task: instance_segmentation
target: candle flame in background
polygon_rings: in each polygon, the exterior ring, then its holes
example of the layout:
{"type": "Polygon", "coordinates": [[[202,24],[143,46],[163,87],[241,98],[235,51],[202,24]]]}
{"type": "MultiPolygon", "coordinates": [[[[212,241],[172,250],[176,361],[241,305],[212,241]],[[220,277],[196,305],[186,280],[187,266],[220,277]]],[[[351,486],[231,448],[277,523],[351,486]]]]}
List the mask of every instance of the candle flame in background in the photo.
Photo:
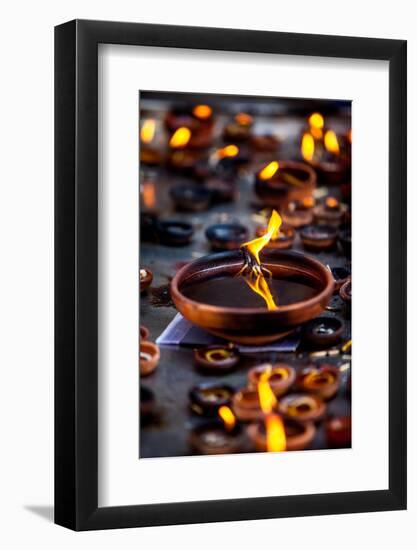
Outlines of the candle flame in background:
{"type": "Polygon", "coordinates": [[[143,124],[141,129],[140,134],[141,141],[145,143],[149,143],[153,140],[155,133],[156,124],[155,120],[151,119],[147,119],[149,120],[145,120],[143,124]]]}
{"type": "Polygon", "coordinates": [[[220,417],[224,423],[226,429],[229,431],[233,429],[236,423],[236,419],[235,416],[232,411],[228,406],[221,406],[218,411],[218,413],[220,417]]]}
{"type": "Polygon", "coordinates": [[[339,205],[339,201],[336,198],[332,197],[327,197],[325,200],[325,202],[326,206],[330,208],[334,208],[338,206],[339,205]]]}
{"type": "Polygon", "coordinates": [[[271,179],[279,169],[279,163],[276,161],[272,161],[261,170],[258,175],[259,179],[263,180],[264,181],[271,179]]]}
{"type": "Polygon", "coordinates": [[[212,114],[212,109],[210,106],[206,105],[198,105],[194,107],[192,113],[193,111],[194,116],[200,119],[205,120],[209,118],[212,114]]]}
{"type": "Polygon", "coordinates": [[[308,121],[310,127],[310,131],[313,137],[317,139],[322,139],[323,135],[324,120],[323,116],[319,113],[314,113],[309,116],[308,121]]]}
{"type": "Polygon", "coordinates": [[[260,406],[265,415],[266,443],[266,450],[269,452],[281,452],[286,450],[286,438],[284,425],[280,416],[275,414],[271,414],[273,409],[277,405],[278,401],[269,384],[269,379],[272,373],[272,368],[271,366],[261,374],[258,384],[258,391],[260,406]]]}
{"type": "Polygon", "coordinates": [[[259,267],[261,262],[259,256],[260,251],[267,245],[272,238],[277,238],[279,234],[279,230],[282,223],[281,217],[276,210],[273,210],[270,218],[268,224],[267,230],[265,234],[248,242],[242,244],[242,247],[245,247],[248,251],[254,258],[259,267]]]}
{"type": "Polygon", "coordinates": [[[304,207],[307,208],[311,208],[315,206],[315,200],[313,196],[311,196],[303,198],[301,202],[304,207]]]}
{"type": "Polygon", "coordinates": [[[215,156],[220,159],[228,157],[233,157],[237,156],[239,152],[239,148],[235,145],[228,145],[223,148],[216,151],[215,156]]]}
{"type": "Polygon", "coordinates": [[[262,273],[256,274],[254,278],[253,277],[243,278],[248,285],[253,291],[264,299],[267,306],[268,310],[274,310],[278,308],[277,304],[276,304],[264,275],[262,273]]]}
{"type": "Polygon", "coordinates": [[[169,145],[173,148],[178,148],[185,147],[188,143],[191,137],[191,132],[189,128],[185,127],[180,127],[175,131],[170,140],[169,145]]]}
{"type": "Polygon", "coordinates": [[[277,405],[277,399],[270,386],[269,381],[272,371],[272,367],[271,365],[260,375],[258,383],[258,393],[260,405],[261,409],[264,414],[268,414],[272,412],[273,408],[277,405]]]}
{"type": "Polygon", "coordinates": [[[305,132],[302,137],[301,146],[301,152],[303,157],[305,161],[310,161],[313,159],[315,148],[314,138],[310,133],[306,132],[305,132]]]}
{"type": "Polygon", "coordinates": [[[144,204],[147,208],[152,208],[155,206],[156,202],[156,192],[155,185],[153,182],[149,181],[145,181],[142,186],[142,196],[144,204]]]}
{"type": "Polygon", "coordinates": [[[251,124],[252,124],[253,119],[252,118],[249,114],[242,112],[238,113],[237,113],[234,118],[237,123],[242,126],[248,126],[251,124]]]}
{"type": "Polygon", "coordinates": [[[325,134],[324,139],[324,143],[326,150],[337,155],[341,154],[340,153],[340,149],[338,140],[336,134],[333,130],[328,130],[325,134]]]}
{"type": "Polygon", "coordinates": [[[348,133],[347,134],[348,140],[351,144],[352,142],[352,129],[349,129],[348,133]]]}

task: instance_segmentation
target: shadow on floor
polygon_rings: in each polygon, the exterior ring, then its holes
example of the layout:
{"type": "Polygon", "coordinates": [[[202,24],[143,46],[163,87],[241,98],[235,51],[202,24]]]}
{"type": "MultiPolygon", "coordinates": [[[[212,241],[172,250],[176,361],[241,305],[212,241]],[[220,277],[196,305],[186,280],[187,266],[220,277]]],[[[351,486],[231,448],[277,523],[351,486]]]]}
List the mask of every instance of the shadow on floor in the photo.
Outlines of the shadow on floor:
{"type": "Polygon", "coordinates": [[[48,521],[49,522],[53,522],[54,520],[54,507],[51,505],[25,505],[24,508],[28,511],[48,521]]]}

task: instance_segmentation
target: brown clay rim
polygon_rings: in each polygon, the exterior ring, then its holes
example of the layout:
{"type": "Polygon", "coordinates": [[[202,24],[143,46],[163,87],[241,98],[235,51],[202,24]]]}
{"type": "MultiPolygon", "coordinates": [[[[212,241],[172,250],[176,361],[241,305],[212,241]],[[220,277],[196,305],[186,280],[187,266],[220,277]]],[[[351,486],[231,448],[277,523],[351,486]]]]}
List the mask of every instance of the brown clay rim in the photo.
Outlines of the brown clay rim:
{"type": "Polygon", "coordinates": [[[204,273],[204,277],[198,277],[194,280],[210,278],[209,272],[214,277],[226,272],[230,272],[230,268],[235,268],[237,272],[243,265],[243,257],[241,251],[237,250],[208,255],[188,263],[179,270],[171,281],[170,290],[172,298],[197,309],[203,306],[206,312],[216,314],[258,314],[262,315],[266,313],[271,316],[297,311],[302,303],[304,307],[314,306],[320,303],[333,293],[334,280],[330,270],[317,260],[305,254],[276,249],[272,249],[261,254],[262,265],[266,267],[276,265],[282,262],[284,266],[288,266],[289,271],[312,278],[311,272],[300,264],[300,259],[311,268],[325,281],[324,288],[310,299],[279,307],[275,310],[268,310],[264,308],[236,308],[210,305],[203,302],[197,302],[188,298],[181,292],[179,287],[185,283],[195,275],[199,273],[204,273]]]}
{"type": "MultiPolygon", "coordinates": [[[[316,185],[317,180],[317,176],[315,171],[313,167],[309,164],[300,161],[296,161],[282,160],[276,159],[276,162],[278,162],[280,168],[288,168],[302,171],[306,173],[306,180],[299,180],[303,187],[308,187],[312,185],[316,185]]],[[[265,160],[256,170],[255,175],[256,179],[258,179],[258,173],[269,163],[265,160]]],[[[269,181],[273,180],[273,177],[268,180],[262,180],[262,183],[266,183],[269,181]]]]}

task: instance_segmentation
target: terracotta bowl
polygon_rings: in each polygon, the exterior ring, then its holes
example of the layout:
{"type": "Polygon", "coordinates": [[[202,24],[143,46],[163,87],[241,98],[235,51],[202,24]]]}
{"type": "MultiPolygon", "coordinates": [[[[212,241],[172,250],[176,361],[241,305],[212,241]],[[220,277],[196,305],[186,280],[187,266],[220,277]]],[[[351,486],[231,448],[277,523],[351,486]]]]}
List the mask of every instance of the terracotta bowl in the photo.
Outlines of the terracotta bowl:
{"type": "Polygon", "coordinates": [[[302,279],[318,291],[312,298],[279,307],[273,311],[263,308],[244,308],[215,306],[191,300],[182,293],[182,289],[189,283],[203,282],[208,279],[221,276],[237,274],[243,265],[243,255],[240,249],[206,256],[191,262],[180,269],[172,280],[170,290],[172,298],[179,312],[188,320],[198,326],[229,341],[251,345],[271,342],[283,337],[300,325],[319,315],[326,307],[333,293],[334,281],[331,272],[320,262],[304,254],[278,250],[268,250],[261,253],[261,261],[264,267],[270,270],[274,277],[286,279],[293,278],[302,279]]]}
{"type": "Polygon", "coordinates": [[[140,342],[140,359],[139,363],[140,371],[141,376],[146,376],[152,373],[156,368],[160,359],[160,351],[158,346],[154,343],[145,340],[140,342]]]}
{"type": "MultiPolygon", "coordinates": [[[[315,436],[316,430],[314,424],[311,422],[302,424],[298,422],[290,420],[285,420],[286,446],[286,451],[296,451],[306,449],[310,444],[315,436]]],[[[266,439],[265,425],[263,421],[258,421],[250,424],[247,429],[248,436],[258,451],[262,452],[266,451],[267,444],[266,439]]]]}

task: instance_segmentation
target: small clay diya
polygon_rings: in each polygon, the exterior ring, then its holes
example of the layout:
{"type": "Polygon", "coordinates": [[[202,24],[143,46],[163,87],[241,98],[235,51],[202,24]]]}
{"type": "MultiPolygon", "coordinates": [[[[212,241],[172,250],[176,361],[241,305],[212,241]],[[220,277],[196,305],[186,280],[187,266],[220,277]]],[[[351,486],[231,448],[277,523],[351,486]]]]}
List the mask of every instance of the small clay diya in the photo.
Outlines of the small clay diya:
{"type": "MultiPolygon", "coordinates": [[[[284,427],[286,438],[286,451],[296,451],[306,449],[311,443],[314,438],[316,431],[314,424],[310,422],[301,423],[287,418],[284,423],[284,427]]],[[[266,429],[264,421],[258,421],[250,424],[247,429],[248,435],[257,450],[264,453],[267,449],[266,429]]]]}
{"type": "Polygon", "coordinates": [[[330,226],[339,227],[342,222],[345,215],[347,211],[347,206],[343,204],[337,199],[334,197],[327,197],[324,202],[317,205],[314,209],[314,216],[316,223],[330,226]]]}
{"type": "Polygon", "coordinates": [[[211,200],[212,204],[219,204],[223,203],[232,202],[236,200],[238,196],[238,191],[235,186],[233,182],[217,177],[208,179],[205,183],[203,187],[210,192],[211,196],[211,200]]]}
{"type": "Polygon", "coordinates": [[[280,250],[263,250],[260,255],[262,266],[271,273],[268,282],[271,292],[278,297],[278,306],[273,309],[268,309],[264,299],[251,289],[243,276],[236,276],[244,265],[244,254],[240,249],[206,256],[190,262],[179,270],[171,282],[171,296],[179,312],[192,323],[228,341],[251,345],[272,342],[285,336],[300,325],[319,315],[326,307],[333,293],[334,283],[332,274],[322,263],[306,255],[280,250]]]}
{"type": "Polygon", "coordinates": [[[189,394],[190,400],[190,406],[193,412],[202,416],[217,416],[219,408],[223,406],[229,406],[235,391],[228,385],[216,383],[204,383],[196,386],[191,389],[189,394]]]}
{"type": "Polygon", "coordinates": [[[327,420],[325,426],[326,435],[328,446],[334,448],[345,448],[351,446],[351,416],[335,416],[327,420]]]}
{"type": "Polygon", "coordinates": [[[149,336],[149,330],[146,326],[142,325],[140,325],[140,339],[143,340],[147,340],[149,336]]]}
{"type": "Polygon", "coordinates": [[[238,249],[244,242],[248,240],[249,234],[247,227],[236,223],[226,223],[222,224],[216,224],[207,228],[205,234],[213,250],[229,250],[238,249]]]}
{"type": "Polygon", "coordinates": [[[343,267],[332,267],[331,270],[332,273],[335,281],[335,292],[338,292],[345,282],[347,282],[351,274],[349,270],[343,267]]]}
{"type": "Polygon", "coordinates": [[[240,357],[237,348],[233,345],[224,346],[216,345],[212,345],[199,348],[194,350],[194,354],[195,360],[200,369],[211,374],[221,374],[230,372],[238,364],[240,357]]]}
{"type": "Polygon", "coordinates": [[[253,124],[253,118],[249,114],[245,113],[237,113],[234,117],[233,121],[229,122],[225,127],[223,132],[223,136],[226,141],[230,141],[239,142],[246,141],[250,138],[251,134],[251,128],[253,124]]]}
{"type": "Polygon", "coordinates": [[[316,175],[313,169],[306,164],[300,162],[290,161],[273,161],[263,166],[255,175],[255,192],[264,204],[275,207],[284,208],[292,201],[300,200],[311,195],[316,186],[316,175]]]}
{"type": "MultiPolygon", "coordinates": [[[[290,249],[293,245],[294,240],[295,236],[295,232],[294,228],[286,224],[282,224],[280,227],[278,237],[272,237],[266,246],[267,248],[276,249],[290,249]]],[[[267,231],[267,227],[258,227],[256,230],[256,236],[259,237],[263,236],[267,231]]]]}
{"type": "Polygon", "coordinates": [[[327,152],[318,160],[312,160],[308,163],[313,167],[317,174],[318,180],[321,184],[331,186],[340,184],[347,180],[349,176],[350,166],[349,160],[344,156],[337,156],[327,152]]]}
{"type": "Polygon", "coordinates": [[[167,164],[168,168],[177,172],[180,172],[186,175],[190,175],[193,174],[196,164],[200,161],[201,157],[201,153],[198,151],[194,151],[186,149],[184,150],[175,150],[170,153],[167,159],[167,164]]]}
{"type": "Polygon", "coordinates": [[[333,248],[337,242],[338,232],[336,228],[330,226],[320,225],[310,225],[305,227],[301,230],[300,235],[303,245],[307,250],[316,251],[328,250],[333,248]]]}
{"type": "Polygon", "coordinates": [[[190,223],[176,220],[167,220],[163,221],[160,221],[157,226],[157,233],[161,243],[168,246],[186,246],[191,242],[194,232],[194,228],[190,223]]]}
{"type": "Polygon", "coordinates": [[[332,365],[324,364],[318,367],[312,366],[304,368],[299,375],[297,379],[297,384],[301,391],[315,394],[325,400],[331,399],[338,392],[340,385],[340,374],[338,369],[332,365]]]}
{"type": "Polygon", "coordinates": [[[321,316],[323,317],[318,317],[308,322],[303,328],[303,340],[315,347],[326,348],[332,346],[338,342],[342,336],[344,328],[344,322],[336,317],[329,317],[321,316]]]}
{"type": "Polygon", "coordinates": [[[212,196],[211,192],[206,188],[201,186],[185,185],[178,185],[170,189],[170,195],[174,203],[176,209],[180,211],[191,212],[198,212],[207,210],[209,207],[211,202],[212,196]]]}
{"type": "Polygon", "coordinates": [[[272,390],[276,396],[286,393],[296,380],[296,373],[294,368],[284,363],[279,363],[275,364],[264,364],[256,366],[250,369],[248,373],[248,385],[250,388],[257,389],[261,376],[265,377],[267,374],[267,380],[272,390]]]}
{"type": "Polygon", "coordinates": [[[312,394],[290,394],[280,399],[279,404],[279,412],[284,415],[285,418],[296,420],[303,423],[306,422],[315,422],[321,420],[326,412],[326,406],[322,399],[316,395],[312,394]]]}
{"type": "MultiPolygon", "coordinates": [[[[244,388],[233,395],[232,406],[233,412],[239,420],[243,422],[256,420],[264,416],[260,403],[258,389],[250,388],[244,388]]],[[[278,405],[276,404],[273,409],[273,413],[278,411],[278,405]]]]}
{"type": "Polygon", "coordinates": [[[139,359],[140,374],[142,376],[146,376],[152,373],[156,368],[160,359],[160,351],[158,346],[154,343],[147,341],[140,341],[140,361],[139,359]]]}
{"type": "Polygon", "coordinates": [[[343,229],[339,234],[339,242],[345,255],[349,258],[351,255],[351,229],[343,229]]]}
{"type": "Polygon", "coordinates": [[[140,398],[139,402],[140,412],[140,419],[141,423],[149,420],[153,416],[155,407],[155,398],[153,392],[148,388],[142,385],[140,387],[140,398]]]}
{"type": "Polygon", "coordinates": [[[242,452],[244,444],[244,433],[240,424],[235,424],[232,428],[228,429],[221,421],[222,420],[215,420],[207,421],[196,427],[190,432],[189,441],[191,448],[199,454],[208,455],[230,454],[242,452]]]}
{"type": "Polygon", "coordinates": [[[350,306],[351,302],[352,294],[351,283],[351,279],[349,278],[342,286],[339,293],[341,298],[343,299],[346,304],[350,306]]]}
{"type": "Polygon", "coordinates": [[[250,137],[250,144],[252,148],[256,151],[261,152],[271,152],[271,153],[275,152],[279,149],[280,145],[280,140],[275,136],[271,134],[264,134],[262,135],[254,135],[250,137]]]}
{"type": "Polygon", "coordinates": [[[145,268],[141,268],[139,273],[140,277],[140,291],[141,293],[145,291],[149,287],[152,282],[153,278],[153,274],[150,270],[145,268]]]}
{"type": "Polygon", "coordinates": [[[315,201],[312,195],[298,201],[294,201],[290,202],[287,208],[282,211],[281,216],[284,223],[291,226],[295,228],[303,227],[312,223],[314,217],[314,213],[313,208],[315,204],[315,201]]]}

